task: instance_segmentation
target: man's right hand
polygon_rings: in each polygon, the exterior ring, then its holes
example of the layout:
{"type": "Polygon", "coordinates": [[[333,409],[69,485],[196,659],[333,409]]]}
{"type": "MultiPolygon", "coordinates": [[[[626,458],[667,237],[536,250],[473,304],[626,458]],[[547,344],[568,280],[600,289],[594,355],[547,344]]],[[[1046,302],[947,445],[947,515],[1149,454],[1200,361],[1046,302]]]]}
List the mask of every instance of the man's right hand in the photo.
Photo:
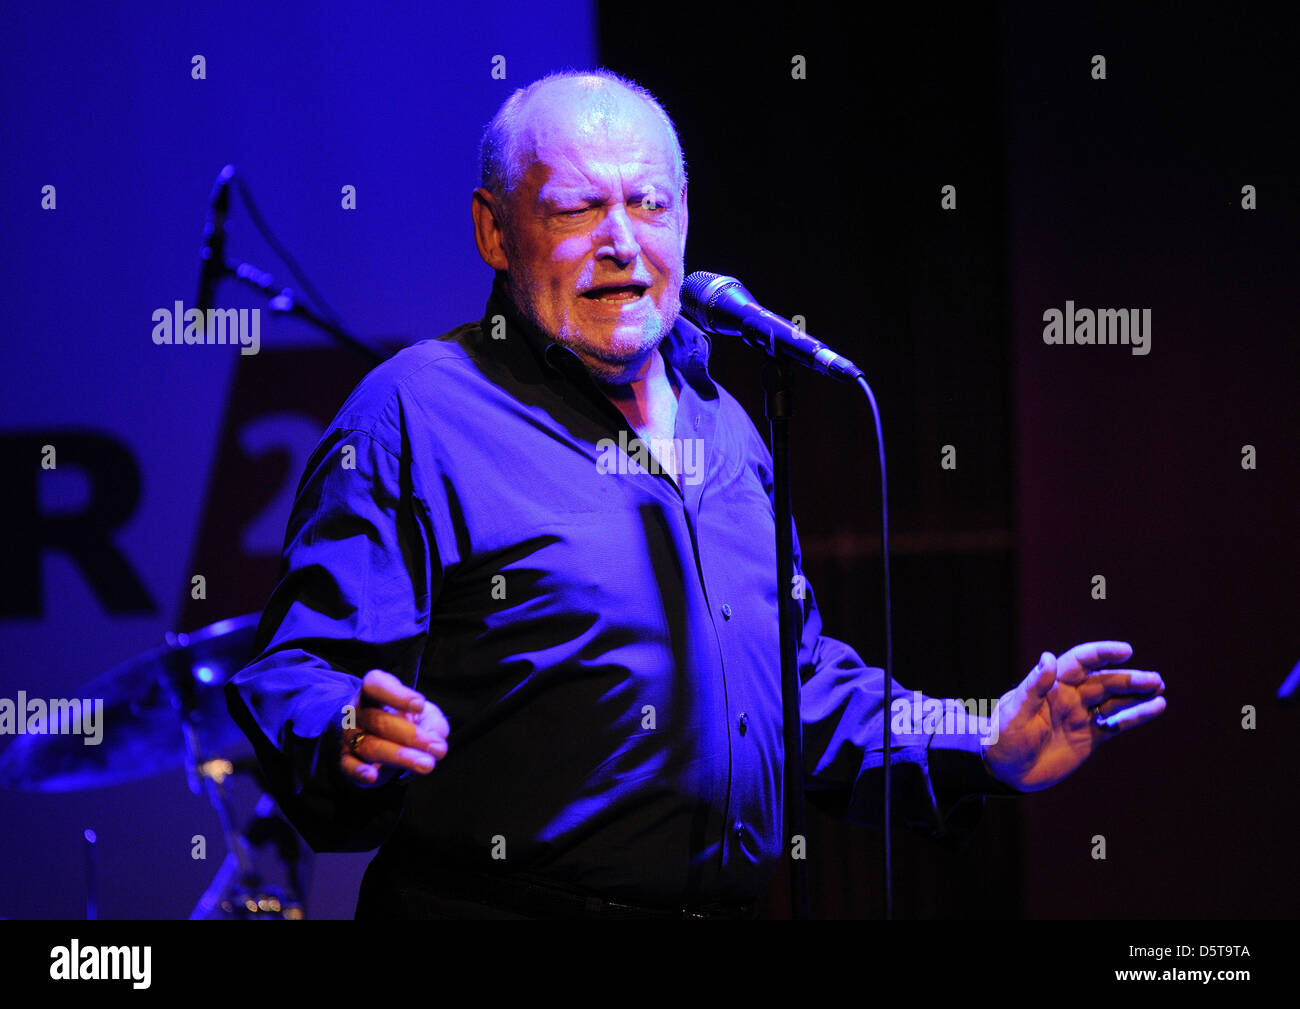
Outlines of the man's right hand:
{"type": "Polygon", "coordinates": [[[363,677],[361,688],[351,702],[356,712],[356,727],[343,730],[339,766],[345,778],[362,787],[371,787],[386,783],[402,770],[428,774],[447,752],[448,722],[439,708],[391,674],[380,670],[372,670],[363,677]]]}

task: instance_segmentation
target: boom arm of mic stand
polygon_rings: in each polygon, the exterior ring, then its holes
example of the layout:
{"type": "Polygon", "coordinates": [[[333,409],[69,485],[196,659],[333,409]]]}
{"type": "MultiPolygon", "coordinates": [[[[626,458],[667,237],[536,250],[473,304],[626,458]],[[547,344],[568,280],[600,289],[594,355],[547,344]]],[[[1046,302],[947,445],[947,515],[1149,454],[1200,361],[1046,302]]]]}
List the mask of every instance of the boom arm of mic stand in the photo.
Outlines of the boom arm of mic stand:
{"type": "Polygon", "coordinates": [[[324,318],[298,299],[292,289],[276,285],[272,275],[246,262],[241,262],[232,268],[227,264],[223,270],[226,274],[265,295],[272,310],[304,320],[353,350],[365,356],[376,364],[384,362],[390,355],[387,351],[363,338],[350,333],[331,321],[324,318]]]}

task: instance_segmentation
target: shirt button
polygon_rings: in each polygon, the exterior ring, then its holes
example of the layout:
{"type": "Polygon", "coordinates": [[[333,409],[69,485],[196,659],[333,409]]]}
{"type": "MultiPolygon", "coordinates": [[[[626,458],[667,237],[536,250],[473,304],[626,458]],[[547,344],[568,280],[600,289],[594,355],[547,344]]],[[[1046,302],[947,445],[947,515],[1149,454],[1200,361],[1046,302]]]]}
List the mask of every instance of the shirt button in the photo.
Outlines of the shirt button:
{"type": "Polygon", "coordinates": [[[724,603],[721,608],[721,612],[725,619],[730,619],[732,615],[732,609],[729,604],[724,603]]]}
{"type": "Polygon", "coordinates": [[[744,832],[744,825],[742,821],[736,820],[734,826],[734,831],[738,839],[739,838],[743,838],[744,832]]]}
{"type": "Polygon", "coordinates": [[[738,728],[739,732],[742,736],[747,732],[748,718],[746,713],[740,713],[738,720],[738,728]]]}

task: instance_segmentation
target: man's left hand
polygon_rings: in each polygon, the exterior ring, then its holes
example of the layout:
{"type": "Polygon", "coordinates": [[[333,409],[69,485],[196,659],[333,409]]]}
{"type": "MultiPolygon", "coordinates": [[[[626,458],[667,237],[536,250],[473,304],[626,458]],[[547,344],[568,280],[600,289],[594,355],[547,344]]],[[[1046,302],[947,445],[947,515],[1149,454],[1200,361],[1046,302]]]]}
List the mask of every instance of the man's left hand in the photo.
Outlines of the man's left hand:
{"type": "Polygon", "coordinates": [[[1117,641],[1095,641],[1074,646],[1058,658],[1046,651],[1024,680],[1000,699],[996,713],[998,734],[994,743],[984,748],[984,762],[991,775],[1024,793],[1045,789],[1069,776],[1108,738],[1158,717],[1166,706],[1163,681],[1158,672],[1104,668],[1127,659],[1133,654],[1130,644],[1117,641]]]}

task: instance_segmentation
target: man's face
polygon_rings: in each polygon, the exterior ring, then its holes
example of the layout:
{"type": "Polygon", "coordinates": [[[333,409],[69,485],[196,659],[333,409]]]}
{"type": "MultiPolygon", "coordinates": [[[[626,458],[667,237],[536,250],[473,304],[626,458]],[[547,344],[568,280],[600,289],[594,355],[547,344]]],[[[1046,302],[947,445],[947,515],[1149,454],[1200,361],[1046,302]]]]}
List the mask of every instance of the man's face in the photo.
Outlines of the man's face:
{"type": "Polygon", "coordinates": [[[595,377],[612,385],[635,378],[679,314],[687,219],[685,190],[677,179],[674,149],[666,126],[644,102],[615,88],[599,92],[604,103],[593,102],[591,90],[570,90],[535,96],[526,108],[518,147],[527,171],[508,199],[505,230],[501,236],[510,293],[518,307],[542,330],[575,351],[595,377]]]}

